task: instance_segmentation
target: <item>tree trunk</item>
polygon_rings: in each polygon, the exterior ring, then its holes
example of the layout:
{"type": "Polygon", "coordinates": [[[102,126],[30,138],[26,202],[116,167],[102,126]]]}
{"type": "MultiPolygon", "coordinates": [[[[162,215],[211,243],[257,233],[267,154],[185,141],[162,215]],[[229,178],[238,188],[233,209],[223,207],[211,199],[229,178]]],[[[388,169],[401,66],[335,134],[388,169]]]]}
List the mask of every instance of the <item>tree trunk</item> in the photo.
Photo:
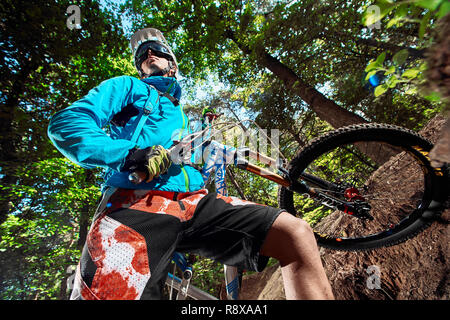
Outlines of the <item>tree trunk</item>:
{"type": "Polygon", "coordinates": [[[288,89],[290,89],[304,100],[317,115],[321,119],[327,122],[335,128],[337,128],[348,125],[368,122],[361,117],[345,109],[338,105],[333,101],[329,99],[316,89],[305,82],[289,68],[278,60],[267,53],[265,53],[261,59],[261,63],[283,81],[288,89]]]}
{"type": "MultiPolygon", "coordinates": [[[[335,128],[337,128],[348,125],[367,122],[365,119],[343,108],[333,101],[329,99],[316,89],[303,81],[303,79],[287,66],[277,59],[265,51],[258,55],[258,62],[263,66],[268,69],[281,80],[285,83],[286,87],[291,90],[304,100],[317,115],[321,119],[327,122],[335,128]]],[[[225,32],[226,37],[233,41],[242,51],[243,53],[248,55],[252,53],[252,49],[240,43],[236,38],[234,34],[230,29],[225,32]]]]}
{"type": "Polygon", "coordinates": [[[239,194],[239,195],[243,200],[247,200],[247,199],[242,189],[239,185],[235,179],[235,175],[233,169],[229,166],[227,166],[226,171],[227,175],[239,194]]]}
{"type": "MultiPolygon", "coordinates": [[[[335,128],[367,122],[362,117],[343,108],[338,105],[333,101],[327,98],[320,92],[313,87],[306,83],[292,70],[275,58],[265,52],[260,56],[260,63],[271,71],[280,79],[285,83],[286,87],[292,90],[302,98],[316,114],[319,118],[327,122],[335,128]]],[[[370,156],[373,161],[380,165],[389,159],[396,152],[385,146],[382,147],[384,152],[380,152],[379,144],[367,144],[362,148],[358,145],[362,152],[370,156]]],[[[239,46],[244,53],[250,54],[251,50],[247,47],[239,46]]]]}

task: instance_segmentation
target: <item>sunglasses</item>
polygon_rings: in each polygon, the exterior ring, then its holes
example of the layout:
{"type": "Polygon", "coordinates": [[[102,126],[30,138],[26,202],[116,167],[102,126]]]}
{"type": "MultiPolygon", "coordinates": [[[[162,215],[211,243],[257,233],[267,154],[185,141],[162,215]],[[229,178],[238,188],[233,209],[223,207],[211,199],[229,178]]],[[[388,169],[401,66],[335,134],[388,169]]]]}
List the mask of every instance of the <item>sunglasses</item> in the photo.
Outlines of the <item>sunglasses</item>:
{"type": "Polygon", "coordinates": [[[148,41],[148,42],[143,43],[139,48],[136,54],[136,60],[141,62],[147,59],[148,57],[148,50],[150,49],[154,55],[158,56],[159,57],[165,58],[169,60],[173,60],[172,56],[167,48],[160,44],[156,42],[152,41],[148,41]]]}

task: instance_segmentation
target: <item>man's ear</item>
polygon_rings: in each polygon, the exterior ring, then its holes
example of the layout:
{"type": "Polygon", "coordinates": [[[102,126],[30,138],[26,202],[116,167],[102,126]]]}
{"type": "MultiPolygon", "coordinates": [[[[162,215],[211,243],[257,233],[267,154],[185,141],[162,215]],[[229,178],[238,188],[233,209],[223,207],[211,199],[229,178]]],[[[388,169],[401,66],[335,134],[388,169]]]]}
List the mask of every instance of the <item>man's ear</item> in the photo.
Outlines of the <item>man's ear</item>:
{"type": "Polygon", "coordinates": [[[172,61],[169,61],[169,65],[171,69],[170,70],[168,73],[168,76],[173,77],[175,77],[177,70],[176,66],[175,65],[172,61]]]}

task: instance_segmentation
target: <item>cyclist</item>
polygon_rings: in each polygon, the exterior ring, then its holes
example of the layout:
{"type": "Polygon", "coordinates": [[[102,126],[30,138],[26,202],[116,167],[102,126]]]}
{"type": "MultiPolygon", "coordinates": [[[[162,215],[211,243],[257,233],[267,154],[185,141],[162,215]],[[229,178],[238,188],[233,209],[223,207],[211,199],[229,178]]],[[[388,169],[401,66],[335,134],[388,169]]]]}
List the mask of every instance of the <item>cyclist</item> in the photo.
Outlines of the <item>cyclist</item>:
{"type": "Polygon", "coordinates": [[[82,98],[52,117],[48,129],[50,139],[61,153],[74,162],[86,168],[103,167],[107,170],[102,191],[103,199],[94,217],[77,269],[71,299],[160,299],[171,258],[174,251],[195,253],[224,263],[249,270],[262,271],[270,256],[280,260],[287,299],[332,299],[332,292],[321,262],[313,233],[306,223],[282,210],[208,192],[203,188],[201,174],[193,166],[173,164],[167,150],[173,143],[173,132],[187,130],[188,120],[179,103],[181,89],[177,81],[178,67],[176,58],[162,33],[153,27],[137,31],[131,38],[135,64],[141,79],[127,76],[116,77],[103,82],[82,98]],[[146,180],[138,184],[130,183],[128,173],[137,170],[147,173],[146,180]],[[109,126],[109,134],[102,129],[109,126]]]}

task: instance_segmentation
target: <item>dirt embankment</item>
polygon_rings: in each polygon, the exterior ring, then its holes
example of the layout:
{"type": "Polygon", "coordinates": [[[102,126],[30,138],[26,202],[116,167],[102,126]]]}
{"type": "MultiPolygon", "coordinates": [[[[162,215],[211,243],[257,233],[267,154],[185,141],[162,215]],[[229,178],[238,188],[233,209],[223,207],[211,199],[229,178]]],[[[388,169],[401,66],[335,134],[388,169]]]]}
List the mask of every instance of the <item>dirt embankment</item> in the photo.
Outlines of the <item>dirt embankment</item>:
{"type": "MultiPolygon", "coordinates": [[[[449,253],[449,229],[450,209],[446,209],[439,220],[417,236],[404,243],[391,247],[361,252],[342,252],[321,248],[320,252],[325,269],[331,283],[336,299],[347,300],[352,299],[391,300],[405,300],[424,299],[431,300],[450,299],[450,285],[449,274],[450,270],[449,253]]],[[[285,299],[280,268],[276,265],[265,270],[261,273],[243,277],[241,299],[259,299],[276,300],[285,299]]],[[[435,117],[420,134],[434,142],[438,139],[440,130],[445,122],[444,117],[435,117]]]]}

